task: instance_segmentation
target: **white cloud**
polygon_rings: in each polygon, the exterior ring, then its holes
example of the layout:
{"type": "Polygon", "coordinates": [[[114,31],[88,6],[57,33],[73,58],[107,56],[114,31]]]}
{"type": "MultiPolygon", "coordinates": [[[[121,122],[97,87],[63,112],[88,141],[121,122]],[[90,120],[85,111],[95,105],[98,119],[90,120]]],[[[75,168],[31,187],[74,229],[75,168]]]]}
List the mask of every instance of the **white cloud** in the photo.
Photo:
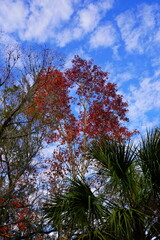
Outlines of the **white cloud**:
{"type": "Polygon", "coordinates": [[[71,68],[72,66],[72,61],[75,55],[77,55],[81,57],[83,59],[90,60],[92,58],[88,53],[87,55],[86,51],[81,47],[77,49],[74,49],[71,53],[70,51],[70,55],[69,53],[65,62],[64,69],[71,68]]]}
{"type": "Polygon", "coordinates": [[[100,21],[104,16],[108,10],[112,8],[114,3],[114,0],[110,0],[106,1],[105,0],[101,0],[93,4],[94,3],[91,3],[86,7],[82,9],[78,12],[78,17],[79,27],[81,27],[84,31],[85,32],[92,32],[98,25],[100,21]]]}
{"type": "Polygon", "coordinates": [[[128,115],[131,120],[131,125],[139,129],[141,129],[140,128],[144,130],[145,128],[157,123],[158,123],[160,115],[160,114],[156,114],[156,117],[154,117],[151,122],[151,118],[149,121],[148,115],[152,112],[158,112],[160,107],[160,81],[156,79],[154,74],[153,78],[146,78],[142,79],[140,85],[138,86],[131,85],[130,88],[130,93],[124,97],[127,99],[129,103],[129,111],[128,115]]]}
{"type": "Polygon", "coordinates": [[[35,0],[31,2],[30,9],[30,14],[25,31],[21,34],[21,37],[25,39],[30,39],[34,38],[41,41],[45,41],[48,37],[53,37],[55,34],[55,29],[60,27],[62,23],[69,20],[73,12],[72,4],[72,0],[58,0],[60,1],[54,0],[44,0],[46,1],[39,0],[35,0]]]}
{"type": "Polygon", "coordinates": [[[78,11],[77,12],[72,20],[72,21],[69,27],[68,26],[61,31],[58,32],[55,37],[58,45],[61,47],[63,47],[68,43],[74,40],[80,40],[88,33],[90,33],[96,29],[96,28],[99,24],[101,20],[105,15],[108,10],[113,7],[114,1],[115,0],[108,0],[107,2],[105,1],[99,1],[94,3],[91,3],[78,11]]]}
{"type": "Polygon", "coordinates": [[[155,78],[160,77],[160,69],[156,69],[158,70],[155,70],[154,76],[155,78]]]}
{"type": "Polygon", "coordinates": [[[52,143],[54,144],[49,144],[45,145],[44,143],[44,146],[40,153],[41,157],[48,158],[52,157],[53,155],[54,150],[56,150],[59,143],[52,143]]]}
{"type": "Polygon", "coordinates": [[[61,32],[57,34],[56,39],[58,46],[63,47],[68,43],[71,41],[72,37],[72,35],[70,29],[66,29],[61,32]]]}
{"type": "Polygon", "coordinates": [[[93,30],[97,25],[99,23],[101,16],[100,18],[100,13],[98,8],[97,6],[93,4],[89,4],[88,8],[87,9],[83,9],[80,11],[79,12],[79,25],[85,32],[89,32],[93,30]]]}
{"type": "Polygon", "coordinates": [[[35,39],[38,41],[45,41],[49,37],[54,37],[56,30],[62,26],[65,22],[70,20],[70,18],[73,12],[73,3],[77,0],[58,0],[60,1],[54,0],[33,0],[26,3],[25,1],[17,0],[18,1],[10,0],[1,1],[0,14],[0,25],[3,31],[8,33],[17,32],[22,40],[31,40],[35,39]]]}
{"type": "Polygon", "coordinates": [[[9,48],[11,45],[11,47],[15,46],[16,47],[17,45],[17,49],[19,44],[15,39],[15,38],[11,36],[5,32],[1,31],[3,32],[0,32],[0,41],[3,47],[3,51],[5,47],[6,48],[9,48]]]}
{"type": "Polygon", "coordinates": [[[98,4],[100,8],[101,8],[105,11],[110,10],[112,7],[113,9],[113,7],[115,0],[109,0],[105,1],[107,0],[101,0],[103,1],[99,1],[98,4]]]}
{"type": "Polygon", "coordinates": [[[81,28],[77,27],[76,27],[72,29],[67,28],[58,33],[55,37],[56,37],[56,41],[58,45],[58,46],[63,47],[68,43],[72,41],[72,40],[81,39],[82,35],[83,37],[83,32],[81,28]]]}
{"type": "Polygon", "coordinates": [[[115,0],[107,0],[109,1],[101,0],[103,1],[98,1],[98,2],[94,4],[92,3],[87,6],[87,8],[84,8],[78,12],[79,24],[80,27],[86,32],[90,32],[96,28],[94,27],[97,27],[100,21],[106,13],[109,10],[113,7],[114,1],[115,0]]]}
{"type": "Polygon", "coordinates": [[[150,49],[151,49],[154,44],[154,38],[160,39],[157,32],[160,26],[159,18],[159,14],[160,6],[155,4],[156,5],[151,5],[143,4],[138,6],[138,9],[133,12],[132,10],[127,11],[117,16],[116,20],[121,34],[122,40],[124,41],[126,49],[128,52],[132,52],[136,50],[138,52],[141,54],[150,49]]]}
{"type": "Polygon", "coordinates": [[[119,86],[120,86],[124,83],[132,79],[133,79],[133,75],[129,72],[123,72],[125,73],[120,73],[116,75],[115,79],[114,79],[116,83],[117,81],[118,85],[119,86]]]}
{"type": "Polygon", "coordinates": [[[160,61],[160,55],[159,54],[155,54],[155,56],[151,59],[151,63],[152,67],[159,67],[160,63],[159,65],[160,61]]]}
{"type": "Polygon", "coordinates": [[[143,4],[139,6],[138,11],[137,17],[141,20],[141,22],[142,26],[148,29],[150,28],[150,29],[154,28],[154,27],[156,23],[156,18],[157,16],[155,15],[156,11],[159,11],[159,6],[154,4],[152,5],[143,4]]]}
{"type": "Polygon", "coordinates": [[[121,35],[123,40],[124,40],[126,47],[127,50],[130,51],[133,49],[138,48],[140,48],[138,44],[139,38],[141,32],[136,28],[134,28],[135,24],[136,24],[136,20],[134,15],[133,15],[131,11],[127,11],[127,12],[121,14],[116,18],[118,26],[120,29],[121,35]]]}
{"type": "Polygon", "coordinates": [[[114,45],[116,41],[116,32],[112,24],[108,23],[107,24],[98,28],[97,29],[93,34],[90,39],[90,43],[92,48],[103,47],[110,47],[114,45]]]}
{"type": "Polygon", "coordinates": [[[35,40],[40,42],[44,42],[49,39],[56,40],[57,44],[61,47],[72,41],[83,37],[87,33],[91,32],[96,28],[100,21],[105,15],[106,11],[113,7],[114,0],[108,0],[107,3],[103,0],[92,3],[87,4],[86,6],[79,0],[32,0],[27,2],[19,0],[16,1],[12,0],[1,1],[0,16],[0,25],[3,30],[8,33],[16,32],[22,40],[35,40]]]}
{"type": "Polygon", "coordinates": [[[153,74],[149,73],[150,68],[144,64],[137,65],[129,61],[125,64],[122,58],[121,61],[109,62],[106,63],[105,71],[110,71],[109,81],[116,83],[118,88],[118,93],[124,96],[124,101],[128,102],[128,108],[129,112],[127,114],[130,120],[127,126],[130,130],[137,129],[141,132],[145,132],[146,128],[151,128],[157,126],[159,126],[160,112],[160,70],[159,66],[157,66],[151,70],[154,70],[153,74]]]}
{"type": "Polygon", "coordinates": [[[160,42],[160,30],[158,30],[155,34],[154,41],[156,42],[160,42]]]}
{"type": "Polygon", "coordinates": [[[23,1],[19,0],[15,1],[11,0],[0,1],[1,6],[0,7],[0,25],[2,30],[6,32],[15,32],[13,31],[24,29],[25,25],[26,18],[28,14],[28,9],[26,9],[26,8],[23,1]]]}

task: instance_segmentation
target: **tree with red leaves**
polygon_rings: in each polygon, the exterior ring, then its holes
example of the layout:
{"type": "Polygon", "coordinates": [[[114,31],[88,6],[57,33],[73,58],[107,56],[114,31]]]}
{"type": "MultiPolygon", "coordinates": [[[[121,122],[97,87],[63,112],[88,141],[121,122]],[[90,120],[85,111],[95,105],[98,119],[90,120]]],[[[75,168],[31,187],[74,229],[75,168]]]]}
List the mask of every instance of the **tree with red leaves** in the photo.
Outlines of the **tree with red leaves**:
{"type": "MultiPolygon", "coordinates": [[[[37,178],[39,169],[42,168],[41,160],[39,153],[43,143],[43,133],[40,132],[41,126],[41,122],[37,119],[26,115],[26,109],[36,91],[38,86],[39,78],[42,74],[42,69],[48,68],[49,65],[54,65],[54,61],[56,58],[51,49],[41,48],[25,47],[25,50],[10,45],[9,48],[1,52],[0,85],[0,239],[4,240],[5,239],[36,239],[42,237],[45,233],[48,234],[48,230],[45,229],[45,223],[42,218],[42,213],[40,210],[42,203],[42,191],[42,186],[40,182],[37,178]]],[[[46,239],[50,239],[48,235],[46,239]]]]}
{"type": "Polygon", "coordinates": [[[39,83],[38,90],[34,96],[32,104],[28,110],[31,115],[34,113],[43,123],[43,129],[48,143],[59,143],[57,150],[54,151],[52,160],[50,160],[51,168],[50,176],[53,184],[58,181],[70,173],[74,178],[78,174],[84,176],[86,173],[90,164],[90,161],[87,157],[87,145],[93,140],[97,140],[103,137],[108,139],[125,140],[130,138],[135,132],[130,132],[123,124],[129,120],[126,116],[127,110],[127,103],[123,101],[123,96],[117,93],[117,88],[116,84],[108,82],[108,72],[104,72],[99,66],[93,64],[93,61],[89,61],[82,59],[78,56],[75,56],[72,62],[72,67],[62,72],[50,68],[49,71],[43,71],[39,83]],[[78,108],[78,113],[74,110],[78,108]]]}
{"type": "Polygon", "coordinates": [[[125,139],[130,137],[133,133],[129,132],[126,127],[121,124],[129,119],[126,116],[128,104],[122,100],[124,96],[117,94],[117,88],[116,84],[108,82],[108,72],[103,72],[101,68],[95,65],[93,65],[93,61],[87,61],[82,59],[76,55],[72,62],[73,64],[72,68],[66,70],[65,75],[72,85],[76,87],[77,105],[81,106],[80,107],[79,122],[79,130],[84,133],[84,140],[93,139],[101,137],[103,135],[113,138],[118,139],[125,139]]]}

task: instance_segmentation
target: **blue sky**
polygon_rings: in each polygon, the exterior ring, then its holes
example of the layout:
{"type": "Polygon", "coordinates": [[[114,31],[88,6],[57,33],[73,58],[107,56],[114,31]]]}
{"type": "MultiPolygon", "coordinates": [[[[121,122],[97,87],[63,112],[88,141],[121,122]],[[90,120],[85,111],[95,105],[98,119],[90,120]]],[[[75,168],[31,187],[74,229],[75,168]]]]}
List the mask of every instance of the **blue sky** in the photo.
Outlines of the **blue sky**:
{"type": "Polygon", "coordinates": [[[129,0],[98,0],[100,1],[87,0],[0,0],[0,28],[3,32],[3,37],[7,43],[14,43],[19,42],[24,43],[46,43],[66,55],[68,67],[70,65],[70,61],[75,54],[79,54],[82,58],[93,59],[96,64],[101,66],[106,71],[110,72],[110,76],[109,81],[116,83],[120,93],[124,95],[124,99],[129,103],[129,111],[128,116],[130,120],[129,127],[131,129],[137,128],[141,133],[147,128],[155,126],[159,126],[160,114],[160,0],[129,0]]]}

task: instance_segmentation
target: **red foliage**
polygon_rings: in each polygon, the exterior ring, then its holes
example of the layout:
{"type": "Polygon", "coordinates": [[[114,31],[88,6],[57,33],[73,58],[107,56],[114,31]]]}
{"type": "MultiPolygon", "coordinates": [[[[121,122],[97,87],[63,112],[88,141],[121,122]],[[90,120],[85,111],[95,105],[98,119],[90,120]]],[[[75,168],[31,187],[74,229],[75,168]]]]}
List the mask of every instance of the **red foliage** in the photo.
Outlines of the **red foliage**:
{"type": "Polygon", "coordinates": [[[53,142],[60,140],[63,142],[67,141],[71,142],[74,137],[75,139],[76,133],[76,125],[75,127],[76,120],[73,114],[71,113],[70,104],[71,97],[69,97],[69,91],[70,85],[69,83],[60,71],[56,70],[51,70],[47,71],[44,71],[41,76],[37,86],[38,90],[34,96],[33,104],[28,108],[28,115],[32,115],[36,113],[37,118],[41,119],[45,129],[46,137],[48,143],[53,142]]]}
{"type": "Polygon", "coordinates": [[[0,236],[9,237],[14,237],[14,232],[15,226],[17,230],[25,232],[27,229],[26,221],[28,217],[31,217],[31,215],[28,210],[28,207],[24,206],[28,203],[22,200],[21,202],[18,197],[14,196],[12,196],[11,199],[7,199],[3,198],[1,200],[1,204],[6,207],[11,209],[11,211],[15,211],[15,218],[12,223],[12,221],[10,221],[7,225],[7,223],[3,226],[0,229],[0,236]],[[12,233],[13,231],[13,235],[12,233]]]}
{"type": "Polygon", "coordinates": [[[103,72],[99,66],[93,65],[93,61],[87,61],[82,59],[78,56],[76,56],[72,62],[74,66],[65,72],[65,75],[71,84],[77,86],[76,94],[78,95],[78,100],[77,104],[80,105],[81,109],[79,116],[79,130],[85,132],[89,139],[93,139],[101,137],[102,135],[106,135],[112,137],[116,139],[125,139],[129,137],[135,133],[133,132],[129,132],[126,127],[124,127],[121,123],[129,120],[126,116],[128,104],[123,101],[123,97],[117,93],[117,89],[115,84],[108,82],[108,72],[103,72]]]}
{"type": "Polygon", "coordinates": [[[37,91],[34,97],[32,105],[29,109],[29,114],[36,113],[37,118],[41,120],[43,124],[43,129],[48,143],[59,142],[61,145],[53,156],[53,160],[51,166],[52,173],[60,176],[66,174],[68,168],[68,173],[73,171],[73,166],[76,167],[81,164],[79,161],[84,155],[87,149],[87,142],[103,137],[114,138],[120,140],[128,139],[136,132],[130,132],[122,123],[129,121],[126,116],[127,110],[127,103],[123,101],[123,96],[117,93],[117,88],[116,84],[108,82],[108,72],[103,72],[101,68],[93,64],[93,61],[82,60],[79,56],[75,56],[72,62],[73,63],[72,67],[63,73],[57,70],[51,69],[43,72],[38,83],[37,91]],[[79,113],[77,114],[74,108],[79,108],[79,113]]]}
{"type": "Polygon", "coordinates": [[[1,227],[0,230],[0,234],[3,234],[4,236],[8,236],[9,227],[7,226],[3,226],[5,227],[1,227]]]}

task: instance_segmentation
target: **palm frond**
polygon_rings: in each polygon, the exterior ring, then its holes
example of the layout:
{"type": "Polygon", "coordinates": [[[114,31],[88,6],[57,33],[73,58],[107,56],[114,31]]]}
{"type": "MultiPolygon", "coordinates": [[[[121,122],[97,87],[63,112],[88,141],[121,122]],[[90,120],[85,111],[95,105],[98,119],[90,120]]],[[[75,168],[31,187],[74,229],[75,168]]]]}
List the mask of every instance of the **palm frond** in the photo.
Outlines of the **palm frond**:
{"type": "Polygon", "coordinates": [[[122,142],[110,141],[101,141],[99,142],[94,142],[90,149],[90,152],[93,157],[104,167],[105,167],[106,172],[108,170],[112,172],[114,171],[119,179],[124,179],[129,168],[135,160],[137,151],[137,148],[133,147],[133,144],[126,144],[122,142]]]}
{"type": "Polygon", "coordinates": [[[135,172],[135,162],[137,158],[137,148],[133,146],[134,145],[129,143],[127,144],[123,143],[114,141],[108,141],[104,140],[106,141],[94,142],[90,148],[90,153],[93,158],[97,160],[98,166],[98,170],[102,176],[104,176],[108,182],[108,178],[113,187],[123,188],[123,194],[125,190],[126,191],[128,195],[128,192],[131,189],[135,188],[135,180],[134,176],[135,172]]]}
{"type": "Polygon", "coordinates": [[[104,208],[100,202],[100,199],[94,195],[90,188],[88,184],[79,179],[75,179],[77,180],[71,180],[71,186],[68,192],[66,193],[65,198],[66,198],[69,205],[68,206],[71,212],[73,218],[76,220],[77,224],[84,225],[89,224],[87,225],[92,225],[95,219],[100,220],[101,222],[104,213],[102,208],[104,208]]]}
{"type": "Polygon", "coordinates": [[[70,186],[68,190],[64,194],[60,196],[55,196],[51,199],[50,203],[45,204],[44,208],[45,214],[46,212],[46,217],[55,229],[57,229],[60,222],[65,233],[67,229],[73,229],[79,232],[90,232],[94,226],[101,226],[104,219],[104,217],[107,212],[107,208],[103,206],[100,198],[94,195],[88,184],[79,179],[74,180],[70,180],[70,186]]]}
{"type": "Polygon", "coordinates": [[[112,227],[112,232],[116,239],[122,239],[127,240],[134,239],[135,228],[137,225],[137,224],[141,223],[143,224],[144,219],[146,216],[145,214],[135,209],[130,209],[123,207],[118,207],[117,205],[117,207],[113,209],[111,214],[108,219],[112,227]]]}
{"type": "Polygon", "coordinates": [[[94,240],[92,239],[97,240],[115,240],[115,238],[109,233],[107,231],[103,229],[95,228],[96,229],[92,229],[90,232],[86,232],[78,235],[74,240],[94,240]]]}
{"type": "Polygon", "coordinates": [[[140,146],[139,155],[139,159],[142,169],[144,176],[151,182],[154,192],[160,194],[160,129],[158,128],[156,128],[151,131],[147,131],[147,136],[144,138],[142,138],[142,142],[140,146]]]}

